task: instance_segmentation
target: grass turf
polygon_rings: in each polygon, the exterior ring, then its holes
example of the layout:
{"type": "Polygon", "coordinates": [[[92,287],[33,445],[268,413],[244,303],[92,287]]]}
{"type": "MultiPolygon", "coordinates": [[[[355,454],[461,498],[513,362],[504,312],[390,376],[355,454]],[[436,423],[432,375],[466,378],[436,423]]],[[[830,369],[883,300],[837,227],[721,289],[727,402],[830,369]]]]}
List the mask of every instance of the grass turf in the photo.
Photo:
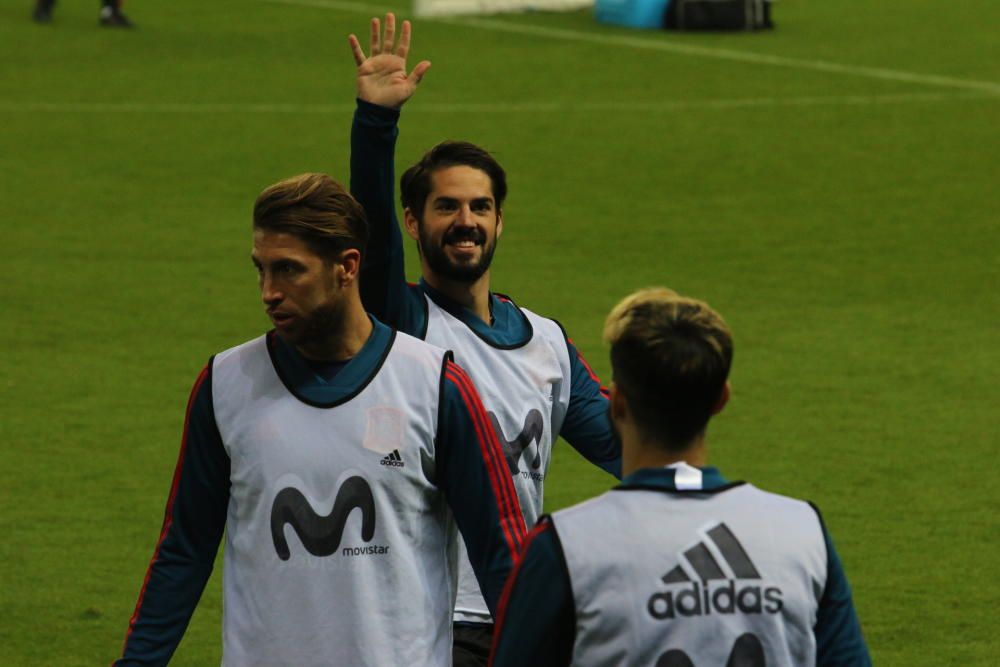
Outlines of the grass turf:
{"type": "MultiPolygon", "coordinates": [[[[1000,7],[985,0],[946,5],[928,0],[888,0],[872,5],[781,0],[774,33],[679,35],[598,26],[586,13],[531,14],[474,24],[418,22],[413,55],[436,63],[404,115],[398,154],[402,164],[443,138],[467,138],[494,149],[510,174],[511,191],[493,285],[531,309],[558,317],[602,376],[609,370],[599,336],[603,315],[618,298],[636,287],[660,283],[708,300],[728,318],[737,338],[733,401],[709,433],[713,460],[729,475],[818,502],[842,554],[874,658],[882,665],[988,665],[1000,650],[992,622],[998,575],[996,466],[998,223],[995,188],[1000,61],[990,56],[1000,7]],[[664,50],[666,44],[795,58],[790,67],[664,50]],[[816,69],[815,61],[918,73],[919,81],[816,69]]],[[[289,174],[319,169],[345,180],[354,79],[345,34],[365,31],[367,10],[224,0],[209,4],[182,1],[127,5],[140,29],[123,33],[96,28],[96,5],[60,3],[52,26],[31,25],[26,2],[0,5],[0,200],[4,222],[0,402],[0,581],[0,665],[90,665],[110,662],[118,650],[162,517],[188,389],[208,355],[258,334],[264,327],[249,261],[249,209],[260,188],[289,174]]],[[[549,510],[600,493],[612,482],[560,445],[546,490],[549,510]]],[[[219,575],[214,576],[173,663],[198,666],[219,661],[219,575]]]]}

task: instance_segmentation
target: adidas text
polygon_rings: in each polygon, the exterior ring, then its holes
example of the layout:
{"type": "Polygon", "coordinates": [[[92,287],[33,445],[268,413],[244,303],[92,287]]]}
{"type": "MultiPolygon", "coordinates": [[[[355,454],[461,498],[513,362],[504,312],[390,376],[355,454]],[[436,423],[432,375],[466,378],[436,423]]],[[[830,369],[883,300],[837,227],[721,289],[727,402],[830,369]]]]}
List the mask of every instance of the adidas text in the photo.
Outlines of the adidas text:
{"type": "Polygon", "coordinates": [[[652,594],[647,604],[647,609],[652,617],[659,620],[672,619],[679,616],[688,617],[716,614],[760,614],[764,613],[773,614],[779,613],[783,607],[782,592],[779,588],[750,585],[738,588],[735,580],[729,580],[725,583],[715,586],[693,582],[677,592],[667,591],[652,594]]]}
{"type": "Polygon", "coordinates": [[[392,452],[379,461],[382,466],[393,467],[397,467],[401,468],[405,465],[400,456],[398,449],[392,452]]]}

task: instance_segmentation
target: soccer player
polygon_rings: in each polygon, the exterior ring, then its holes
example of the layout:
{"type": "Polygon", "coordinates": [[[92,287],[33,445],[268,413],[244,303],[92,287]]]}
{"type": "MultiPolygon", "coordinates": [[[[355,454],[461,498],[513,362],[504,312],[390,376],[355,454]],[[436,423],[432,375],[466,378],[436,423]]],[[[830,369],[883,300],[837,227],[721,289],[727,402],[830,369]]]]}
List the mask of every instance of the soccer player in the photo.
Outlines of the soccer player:
{"type": "Polygon", "coordinates": [[[635,665],[658,667],[758,667],[778,665],[862,666],[871,664],[842,566],[817,509],[809,503],[766,492],[744,482],[728,482],[716,468],[707,466],[706,427],[711,417],[723,409],[730,396],[728,377],[732,356],[732,337],[724,320],[707,305],[662,288],[638,291],[620,302],[606,319],[604,335],[610,345],[613,382],[610,391],[611,419],[623,441],[623,479],[621,485],[595,499],[543,518],[528,536],[522,560],[505,589],[500,606],[492,664],[497,667],[635,665]]]}
{"type": "Polygon", "coordinates": [[[208,579],[224,529],[226,537],[223,586],[223,664],[235,666],[450,665],[453,583],[447,556],[451,514],[455,517],[490,605],[497,600],[525,530],[503,455],[473,385],[447,352],[385,326],[363,311],[357,278],[368,228],[361,206],[327,175],[307,174],[277,183],[263,191],[254,207],[252,259],[273,331],[214,356],[198,377],[189,402],[181,450],[168,500],[162,531],[132,617],[119,666],[165,665],[175,650],[208,579]]]}
{"type": "MultiPolygon", "coordinates": [[[[352,130],[351,187],[372,223],[372,235],[361,278],[362,299],[369,311],[395,327],[455,352],[457,362],[467,370],[481,393],[491,423],[504,449],[527,525],[532,526],[541,512],[544,486],[555,438],[562,436],[585,457],[611,474],[620,473],[620,451],[607,418],[607,399],[599,382],[557,322],[518,307],[511,298],[491,292],[489,268],[504,225],[503,206],[507,188],[504,170],[488,152],[468,142],[446,142],[435,147],[401,177],[406,233],[415,240],[421,259],[422,280],[414,286],[405,280],[402,239],[394,210],[393,155],[400,107],[411,97],[430,64],[423,60],[407,75],[406,57],[410,46],[411,24],[403,21],[397,45],[395,16],[388,14],[383,35],[377,18],[371,21],[370,56],[366,56],[354,34],[349,39],[357,65],[358,102],[352,130]]],[[[492,618],[468,563],[462,557],[455,617],[455,665],[485,665],[492,639],[492,618]]]]}
{"type": "MultiPolygon", "coordinates": [[[[121,0],[102,0],[99,18],[99,25],[106,27],[132,28],[133,24],[121,10],[121,0]]],[[[34,21],[40,23],[47,23],[51,22],[53,10],[57,0],[37,0],[32,15],[34,21]]]]}

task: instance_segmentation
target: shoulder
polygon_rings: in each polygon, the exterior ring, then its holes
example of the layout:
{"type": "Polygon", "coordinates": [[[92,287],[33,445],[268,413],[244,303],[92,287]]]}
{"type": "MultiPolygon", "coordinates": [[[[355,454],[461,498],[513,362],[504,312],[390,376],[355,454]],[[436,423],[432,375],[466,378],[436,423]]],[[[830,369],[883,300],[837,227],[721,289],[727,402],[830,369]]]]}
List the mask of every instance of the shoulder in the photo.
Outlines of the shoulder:
{"type": "Polygon", "coordinates": [[[617,491],[610,490],[580,503],[551,513],[548,517],[557,529],[561,527],[571,527],[579,524],[592,527],[598,524],[599,519],[615,512],[615,508],[622,502],[627,502],[628,497],[634,497],[617,491]]]}
{"type": "Polygon", "coordinates": [[[517,311],[519,315],[526,323],[531,332],[532,337],[541,337],[558,350],[568,352],[568,339],[564,328],[558,320],[540,314],[530,309],[516,305],[507,295],[496,294],[497,298],[504,302],[506,306],[517,311]]]}
{"type": "Polygon", "coordinates": [[[805,500],[763,490],[751,484],[745,484],[740,487],[741,497],[737,500],[746,507],[751,508],[762,516],[767,516],[772,526],[788,538],[797,542],[801,545],[826,545],[826,530],[818,510],[813,504],[805,500]]]}
{"type": "Polygon", "coordinates": [[[393,350],[413,354],[428,355],[432,357],[436,357],[439,361],[449,352],[443,348],[428,342],[415,336],[399,330],[394,330],[395,338],[392,344],[393,350]]]}
{"type": "Polygon", "coordinates": [[[238,364],[241,359],[251,355],[258,354],[262,351],[266,351],[267,347],[267,338],[269,334],[264,334],[258,337],[222,351],[214,355],[212,361],[212,367],[216,369],[230,365],[238,364]]]}

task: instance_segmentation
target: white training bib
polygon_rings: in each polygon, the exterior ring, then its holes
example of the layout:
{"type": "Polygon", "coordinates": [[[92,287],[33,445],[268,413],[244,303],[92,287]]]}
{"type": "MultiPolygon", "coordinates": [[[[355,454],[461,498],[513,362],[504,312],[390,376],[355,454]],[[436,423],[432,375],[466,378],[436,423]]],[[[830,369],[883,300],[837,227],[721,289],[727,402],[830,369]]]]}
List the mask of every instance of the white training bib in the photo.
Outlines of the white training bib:
{"type": "Polygon", "coordinates": [[[572,664],[584,667],[631,665],[661,667],[742,665],[746,667],[796,667],[815,664],[816,648],[813,630],[827,574],[826,546],[818,515],[807,503],[765,492],[747,484],[705,492],[630,489],[613,490],[584,503],[551,515],[564,553],[576,608],[576,636],[572,664]]]}
{"type": "Polygon", "coordinates": [[[294,395],[278,376],[264,336],[215,356],[212,366],[212,387],[216,422],[231,461],[231,494],[228,508],[223,589],[223,664],[235,666],[451,665],[451,611],[455,592],[446,558],[449,511],[435,483],[435,440],[444,351],[401,333],[395,335],[380,366],[355,394],[332,406],[310,405],[294,395]]]}
{"type": "MultiPolygon", "coordinates": [[[[571,371],[568,347],[563,332],[557,323],[521,308],[532,330],[529,340],[521,346],[496,346],[482,338],[466,324],[440,307],[426,295],[428,323],[425,339],[432,344],[453,351],[456,363],[466,370],[476,387],[505,454],[527,527],[533,526],[542,512],[544,479],[550,463],[553,443],[560,430],[568,408],[571,385],[571,371]]],[[[459,554],[458,590],[454,620],[488,623],[492,620],[461,539],[453,536],[459,554]]]]}

